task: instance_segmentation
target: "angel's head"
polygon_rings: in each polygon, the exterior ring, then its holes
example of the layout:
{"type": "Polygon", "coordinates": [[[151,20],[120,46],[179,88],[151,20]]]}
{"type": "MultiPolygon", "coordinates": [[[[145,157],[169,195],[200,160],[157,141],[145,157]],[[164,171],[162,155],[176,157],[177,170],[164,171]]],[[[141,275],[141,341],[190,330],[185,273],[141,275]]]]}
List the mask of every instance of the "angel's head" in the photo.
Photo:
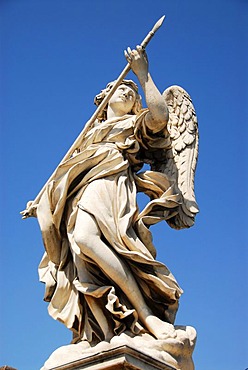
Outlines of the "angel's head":
{"type": "MultiPolygon", "coordinates": [[[[123,112],[123,114],[137,114],[142,108],[141,101],[141,97],[138,92],[138,86],[131,80],[123,80],[120,86],[118,87],[109,101],[108,104],[98,117],[98,121],[103,121],[107,119],[108,106],[115,110],[119,112],[123,112]]],[[[109,92],[114,85],[115,81],[114,81],[107,84],[106,88],[102,90],[100,94],[96,95],[95,100],[94,98],[94,103],[98,106],[109,92]]]]}

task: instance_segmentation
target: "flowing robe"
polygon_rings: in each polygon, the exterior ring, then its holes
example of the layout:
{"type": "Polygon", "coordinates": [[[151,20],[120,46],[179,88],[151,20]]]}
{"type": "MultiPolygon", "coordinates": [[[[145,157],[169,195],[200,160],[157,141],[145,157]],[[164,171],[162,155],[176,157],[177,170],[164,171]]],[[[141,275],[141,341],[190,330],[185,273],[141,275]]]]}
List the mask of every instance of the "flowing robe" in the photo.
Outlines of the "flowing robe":
{"type": "Polygon", "coordinates": [[[49,314],[66,325],[74,334],[74,342],[79,340],[100,341],[105,337],[98,318],[99,311],[106,318],[116,334],[129,330],[136,334],[144,329],[136,311],[123,291],[121,286],[117,286],[99,266],[82,252],[74,239],[74,230],[78,212],[84,211],[92,215],[102,234],[102,239],[125,263],[132,273],[147,304],[156,316],[165,321],[173,323],[182,291],[173,276],[165,265],[155,260],[156,254],[149,226],[163,220],[168,220],[176,214],[180,198],[174,183],[163,174],[153,171],[138,172],[145,160],[144,152],[161,148],[167,144],[163,134],[154,134],[148,130],[145,124],[146,109],[138,115],[127,115],[96,124],[87,134],[78,153],[59,166],[53,179],[48,185],[38,207],[37,214],[43,236],[46,252],[39,266],[40,280],[48,285],[45,300],[50,301],[48,308],[49,314]],[[136,199],[137,191],[141,191],[149,195],[151,200],[140,214],[136,199]],[[52,233],[56,233],[56,243],[51,243],[42,225],[42,219],[50,219],[52,224],[52,233]],[[56,269],[54,263],[60,266],[56,269]]]}

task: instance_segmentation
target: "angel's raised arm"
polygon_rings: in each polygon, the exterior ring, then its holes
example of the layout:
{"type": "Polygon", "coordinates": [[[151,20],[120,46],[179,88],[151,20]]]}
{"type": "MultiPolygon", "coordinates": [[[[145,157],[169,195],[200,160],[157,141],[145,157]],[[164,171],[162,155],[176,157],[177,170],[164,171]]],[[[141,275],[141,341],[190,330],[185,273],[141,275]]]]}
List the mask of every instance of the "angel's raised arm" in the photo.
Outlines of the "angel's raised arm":
{"type": "Polygon", "coordinates": [[[160,131],[167,125],[168,121],[168,109],[165,101],[158,89],[153,81],[148,69],[148,62],[146,54],[144,50],[141,46],[137,46],[136,49],[132,50],[129,48],[125,52],[125,56],[131,67],[133,72],[135,73],[138,78],[144,92],[147,105],[149,109],[149,112],[146,117],[146,123],[149,129],[155,133],[160,131]]]}

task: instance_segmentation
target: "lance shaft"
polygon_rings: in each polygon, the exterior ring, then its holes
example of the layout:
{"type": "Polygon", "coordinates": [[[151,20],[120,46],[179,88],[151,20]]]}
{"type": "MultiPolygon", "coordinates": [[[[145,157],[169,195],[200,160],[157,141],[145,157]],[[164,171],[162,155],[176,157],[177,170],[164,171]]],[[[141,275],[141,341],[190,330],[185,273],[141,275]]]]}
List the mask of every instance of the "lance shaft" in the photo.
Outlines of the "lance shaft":
{"type": "MultiPolygon", "coordinates": [[[[90,119],[85,125],[84,129],[81,132],[59,164],[60,166],[64,162],[69,159],[74,152],[81,144],[83,139],[88,131],[90,130],[100,113],[106,106],[116,90],[131,69],[129,62],[127,64],[112,87],[107,96],[103,100],[94,113],[90,119]]],[[[152,29],[147,35],[144,39],[141,44],[141,45],[144,50],[156,32],[161,26],[164,20],[165,16],[162,16],[156,23],[152,29]]],[[[40,191],[33,202],[31,208],[38,204],[41,197],[45,190],[46,186],[53,178],[55,174],[56,170],[55,170],[46,183],[40,191]]],[[[29,213],[29,209],[24,210],[26,211],[21,212],[23,220],[34,215],[30,211],[29,213]]]]}
{"type": "MultiPolygon", "coordinates": [[[[78,138],[79,143],[94,123],[97,118],[99,114],[106,106],[108,102],[113,95],[114,93],[125,77],[131,69],[131,67],[129,63],[127,63],[127,64],[112,87],[108,94],[103,100],[96,110],[95,112],[87,123],[86,123],[84,128],[78,138]]],[[[156,23],[153,28],[147,35],[144,39],[141,44],[142,48],[145,49],[147,45],[150,41],[156,32],[161,26],[165,17],[166,16],[162,16],[156,23]]],[[[73,147],[76,142],[78,141],[76,140],[73,145],[73,147]]]]}

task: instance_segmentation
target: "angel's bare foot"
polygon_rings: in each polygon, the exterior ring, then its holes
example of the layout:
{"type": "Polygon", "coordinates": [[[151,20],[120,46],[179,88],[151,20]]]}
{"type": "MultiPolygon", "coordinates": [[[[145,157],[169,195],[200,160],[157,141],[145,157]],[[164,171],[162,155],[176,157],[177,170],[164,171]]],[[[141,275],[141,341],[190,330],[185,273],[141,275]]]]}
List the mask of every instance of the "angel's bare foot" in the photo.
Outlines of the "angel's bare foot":
{"type": "Polygon", "coordinates": [[[148,315],[145,321],[147,328],[157,339],[161,339],[174,338],[177,336],[176,331],[173,325],[169,323],[163,321],[153,315],[148,315]]]}

